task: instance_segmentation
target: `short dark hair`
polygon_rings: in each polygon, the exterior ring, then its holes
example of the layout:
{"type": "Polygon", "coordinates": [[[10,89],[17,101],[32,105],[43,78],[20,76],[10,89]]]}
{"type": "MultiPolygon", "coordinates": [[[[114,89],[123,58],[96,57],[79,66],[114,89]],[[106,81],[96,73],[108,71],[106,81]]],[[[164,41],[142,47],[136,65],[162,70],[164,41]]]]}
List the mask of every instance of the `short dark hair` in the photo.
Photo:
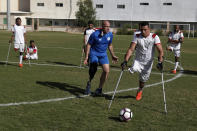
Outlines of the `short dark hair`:
{"type": "Polygon", "coordinates": [[[140,23],[141,27],[144,26],[148,26],[149,28],[149,23],[147,22],[144,22],[140,23]]]}
{"type": "Polygon", "coordinates": [[[19,20],[21,21],[21,19],[22,18],[18,17],[17,16],[16,21],[19,20]]]}
{"type": "Polygon", "coordinates": [[[91,24],[93,24],[93,21],[89,20],[91,21],[88,21],[88,25],[91,24]]]}
{"type": "Polygon", "coordinates": [[[34,41],[34,40],[30,40],[30,44],[35,42],[34,41]]]}

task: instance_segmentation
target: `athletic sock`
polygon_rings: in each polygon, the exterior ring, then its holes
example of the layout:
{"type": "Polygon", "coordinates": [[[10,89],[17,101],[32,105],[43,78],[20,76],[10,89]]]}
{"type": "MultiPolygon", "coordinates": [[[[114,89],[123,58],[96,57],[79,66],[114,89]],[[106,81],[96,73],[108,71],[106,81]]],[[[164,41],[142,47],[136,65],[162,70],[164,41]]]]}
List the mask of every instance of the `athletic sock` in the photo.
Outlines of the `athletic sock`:
{"type": "Polygon", "coordinates": [[[175,62],[175,65],[174,70],[176,70],[178,66],[179,62],[175,62]]]}
{"type": "Polygon", "coordinates": [[[22,64],[23,55],[20,55],[19,58],[19,64],[22,64]]]}

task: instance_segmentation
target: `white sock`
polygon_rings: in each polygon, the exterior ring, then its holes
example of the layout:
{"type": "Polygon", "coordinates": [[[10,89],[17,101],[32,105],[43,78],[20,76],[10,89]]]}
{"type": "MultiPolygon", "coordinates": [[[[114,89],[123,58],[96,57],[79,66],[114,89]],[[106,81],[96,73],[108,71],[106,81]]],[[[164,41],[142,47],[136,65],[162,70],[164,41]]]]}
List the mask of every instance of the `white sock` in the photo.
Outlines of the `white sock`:
{"type": "Polygon", "coordinates": [[[174,70],[176,70],[178,66],[179,62],[175,62],[175,65],[174,70]]]}
{"type": "Polygon", "coordinates": [[[23,55],[20,55],[19,58],[19,64],[22,64],[23,55]]]}

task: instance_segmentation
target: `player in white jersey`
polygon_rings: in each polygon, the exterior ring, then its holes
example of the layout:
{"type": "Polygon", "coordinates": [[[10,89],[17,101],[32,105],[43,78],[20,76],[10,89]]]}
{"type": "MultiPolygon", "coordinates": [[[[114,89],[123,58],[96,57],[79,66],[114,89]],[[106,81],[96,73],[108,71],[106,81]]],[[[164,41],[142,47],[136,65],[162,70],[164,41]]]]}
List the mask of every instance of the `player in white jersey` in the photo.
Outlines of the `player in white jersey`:
{"type": "Polygon", "coordinates": [[[158,58],[159,62],[157,66],[161,71],[163,68],[163,64],[162,66],[163,58],[163,51],[161,43],[159,38],[156,34],[150,33],[150,31],[149,24],[146,22],[142,23],[141,24],[141,32],[140,34],[136,34],[136,38],[135,36],[133,41],[132,41],[130,46],[125,56],[124,61],[121,65],[123,70],[127,64],[128,61],[134,51],[135,51],[135,57],[134,62],[131,68],[129,68],[130,73],[138,72],[140,73],[139,80],[139,88],[137,92],[136,99],[136,100],[140,100],[142,97],[142,90],[146,81],[148,80],[151,72],[154,59],[155,46],[159,53],[159,54],[158,58]]]}
{"type": "Polygon", "coordinates": [[[20,54],[19,59],[19,67],[22,67],[23,66],[22,62],[24,49],[25,45],[26,37],[25,38],[26,30],[25,26],[21,25],[21,18],[17,17],[19,18],[16,18],[16,23],[12,28],[13,36],[12,34],[11,40],[10,42],[12,43],[14,39],[14,50],[17,51],[19,50],[20,54]]]}
{"type": "Polygon", "coordinates": [[[94,26],[92,21],[89,21],[88,24],[88,28],[85,29],[84,34],[84,44],[83,49],[84,47],[84,52],[86,52],[86,48],[90,35],[94,32],[95,32],[94,26]]]}
{"type": "Polygon", "coordinates": [[[33,59],[31,60],[36,59],[37,61],[38,57],[38,52],[37,54],[38,51],[36,45],[35,47],[35,43],[34,40],[30,40],[30,45],[27,49],[27,52],[25,53],[27,53],[25,57],[27,59],[33,59]]]}
{"type": "Polygon", "coordinates": [[[168,43],[171,43],[167,46],[167,50],[174,52],[175,58],[175,66],[173,70],[172,69],[172,73],[176,74],[176,70],[178,66],[179,62],[180,53],[182,52],[180,52],[181,46],[182,41],[183,43],[184,36],[182,32],[180,30],[179,25],[176,25],[174,28],[174,32],[171,32],[169,35],[168,39],[168,43]]]}

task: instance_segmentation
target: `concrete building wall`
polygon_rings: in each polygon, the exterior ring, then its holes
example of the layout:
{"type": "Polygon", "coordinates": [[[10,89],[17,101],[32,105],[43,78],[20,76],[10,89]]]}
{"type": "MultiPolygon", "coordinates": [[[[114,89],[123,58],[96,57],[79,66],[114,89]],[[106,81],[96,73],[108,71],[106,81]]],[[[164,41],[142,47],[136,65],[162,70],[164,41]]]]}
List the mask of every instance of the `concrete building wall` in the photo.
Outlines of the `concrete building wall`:
{"type": "Polygon", "coordinates": [[[30,0],[19,0],[19,10],[21,11],[30,12],[30,0]]]}
{"type": "MultiPolygon", "coordinates": [[[[19,0],[10,0],[10,6],[11,12],[14,11],[19,11],[19,0]]],[[[0,0],[0,12],[7,12],[7,0],[0,0]]]]}
{"type": "Polygon", "coordinates": [[[31,0],[30,3],[31,4],[30,11],[33,12],[32,17],[33,18],[41,18],[58,19],[75,19],[75,12],[76,12],[78,8],[76,4],[77,2],[77,0],[31,0]],[[57,8],[56,3],[62,3],[63,5],[63,7],[58,7],[57,8]],[[38,6],[38,3],[44,3],[44,6],[38,6]]]}
{"type": "Polygon", "coordinates": [[[186,22],[197,22],[197,0],[146,0],[113,0],[113,3],[112,0],[93,0],[94,6],[96,9],[97,13],[97,19],[102,20],[106,20],[104,19],[123,21],[121,20],[130,21],[165,21],[186,22]],[[125,5],[125,9],[117,8],[118,3],[120,5],[125,5]],[[103,5],[103,8],[96,8],[96,5],[97,5],[99,4],[103,5]],[[170,3],[173,5],[162,5],[165,3],[170,3]],[[141,2],[141,4],[148,3],[148,5],[140,5],[141,2]]]}

